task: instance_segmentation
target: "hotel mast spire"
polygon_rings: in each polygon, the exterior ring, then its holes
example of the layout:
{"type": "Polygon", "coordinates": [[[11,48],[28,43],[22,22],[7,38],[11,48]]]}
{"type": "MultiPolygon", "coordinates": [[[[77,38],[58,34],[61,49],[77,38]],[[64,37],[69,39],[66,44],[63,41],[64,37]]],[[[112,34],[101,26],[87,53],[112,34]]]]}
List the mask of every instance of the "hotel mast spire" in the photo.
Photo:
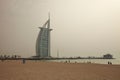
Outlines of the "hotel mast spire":
{"type": "Polygon", "coordinates": [[[48,57],[50,57],[50,51],[51,53],[50,46],[50,41],[51,43],[50,38],[50,30],[51,32],[50,25],[50,11],[48,14],[48,57]]]}
{"type": "Polygon", "coordinates": [[[50,29],[50,11],[48,14],[48,29],[50,29]]]}

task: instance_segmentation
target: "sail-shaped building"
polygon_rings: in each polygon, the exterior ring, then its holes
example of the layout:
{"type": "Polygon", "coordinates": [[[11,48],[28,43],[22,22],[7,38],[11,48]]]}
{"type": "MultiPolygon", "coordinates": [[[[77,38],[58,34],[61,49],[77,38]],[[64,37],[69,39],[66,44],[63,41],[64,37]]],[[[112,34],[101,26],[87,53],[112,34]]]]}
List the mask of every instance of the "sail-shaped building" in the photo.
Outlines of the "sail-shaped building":
{"type": "Polygon", "coordinates": [[[36,56],[39,57],[44,58],[52,56],[50,54],[50,33],[52,29],[50,29],[50,15],[49,18],[42,27],[38,27],[40,28],[40,31],[37,38],[36,45],[36,56]]]}

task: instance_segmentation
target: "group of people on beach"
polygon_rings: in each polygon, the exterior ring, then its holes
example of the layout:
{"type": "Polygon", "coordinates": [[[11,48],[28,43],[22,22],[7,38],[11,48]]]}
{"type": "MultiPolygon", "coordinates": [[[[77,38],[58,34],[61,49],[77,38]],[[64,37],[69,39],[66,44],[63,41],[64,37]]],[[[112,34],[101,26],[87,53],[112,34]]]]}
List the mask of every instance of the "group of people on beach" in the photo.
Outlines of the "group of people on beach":
{"type": "Polygon", "coordinates": [[[108,61],[108,64],[112,64],[112,62],[108,61]]]}

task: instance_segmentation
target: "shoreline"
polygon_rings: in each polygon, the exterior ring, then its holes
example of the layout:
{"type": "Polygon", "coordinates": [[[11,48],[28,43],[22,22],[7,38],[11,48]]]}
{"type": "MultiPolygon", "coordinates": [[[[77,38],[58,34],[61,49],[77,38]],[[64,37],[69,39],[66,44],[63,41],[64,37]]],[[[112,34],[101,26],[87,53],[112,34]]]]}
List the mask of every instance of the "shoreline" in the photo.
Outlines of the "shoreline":
{"type": "Polygon", "coordinates": [[[41,62],[42,61],[47,62],[51,62],[64,63],[72,63],[70,64],[74,63],[73,64],[75,63],[80,64],[78,63],[82,64],[80,63],[91,64],[101,64],[102,65],[102,64],[105,65],[103,64],[109,65],[120,65],[118,61],[118,63],[114,63],[113,61],[113,63],[110,61],[114,59],[82,59],[82,60],[80,59],[65,59],[61,60],[63,59],[53,60],[47,60],[41,59],[43,60],[37,60],[39,59],[34,60],[23,58],[19,59],[1,59],[0,62],[11,61],[21,61],[22,63],[23,60],[27,61],[31,61],[35,62],[33,61],[37,62],[41,62]],[[99,62],[101,61],[97,62],[96,60],[105,60],[104,64],[103,62],[101,63],[99,62]],[[87,60],[85,61],[81,61],[84,60],[87,60]],[[111,64],[109,64],[109,63],[110,63],[111,64]]]}

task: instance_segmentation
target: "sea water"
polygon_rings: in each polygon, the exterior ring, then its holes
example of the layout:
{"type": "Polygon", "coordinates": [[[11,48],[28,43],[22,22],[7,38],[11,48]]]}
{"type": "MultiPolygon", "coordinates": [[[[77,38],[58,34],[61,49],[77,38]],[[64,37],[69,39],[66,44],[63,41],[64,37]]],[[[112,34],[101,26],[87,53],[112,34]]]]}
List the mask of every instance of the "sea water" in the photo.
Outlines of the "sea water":
{"type": "Polygon", "coordinates": [[[111,62],[113,64],[120,65],[120,59],[62,59],[58,60],[51,60],[49,61],[56,62],[64,62],[77,63],[90,63],[103,64],[108,64],[108,62],[111,62]]]}

